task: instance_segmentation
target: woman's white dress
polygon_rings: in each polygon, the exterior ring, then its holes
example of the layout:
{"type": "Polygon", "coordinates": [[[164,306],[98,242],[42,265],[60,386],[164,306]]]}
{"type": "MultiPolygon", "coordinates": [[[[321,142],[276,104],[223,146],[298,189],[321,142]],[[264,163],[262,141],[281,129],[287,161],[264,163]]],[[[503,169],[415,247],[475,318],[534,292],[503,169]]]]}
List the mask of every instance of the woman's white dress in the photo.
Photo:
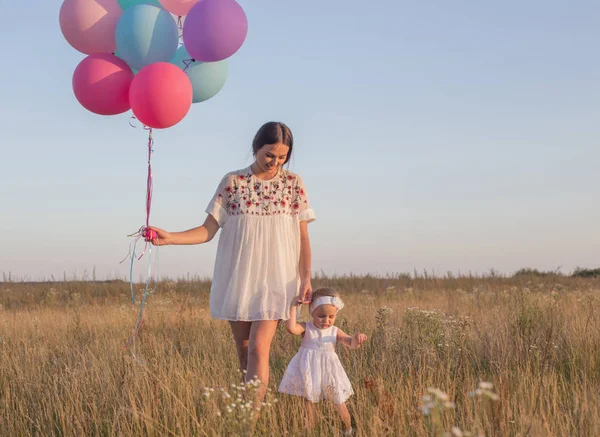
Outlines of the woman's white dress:
{"type": "Polygon", "coordinates": [[[289,307],[293,298],[299,291],[300,221],[312,222],[315,218],[314,213],[309,204],[302,179],[297,175],[282,168],[272,180],[259,180],[249,168],[231,172],[224,176],[207,208],[206,212],[214,217],[221,228],[210,295],[210,309],[212,318],[234,321],[285,320],[289,317],[289,307]]]}
{"type": "Polygon", "coordinates": [[[312,402],[318,402],[324,399],[330,400],[335,404],[342,404],[354,393],[350,382],[335,351],[336,340],[338,328],[334,326],[324,329],[319,329],[311,322],[306,322],[305,331],[301,346],[298,352],[292,359],[285,372],[279,387],[279,392],[293,395],[302,396],[312,402]]]}

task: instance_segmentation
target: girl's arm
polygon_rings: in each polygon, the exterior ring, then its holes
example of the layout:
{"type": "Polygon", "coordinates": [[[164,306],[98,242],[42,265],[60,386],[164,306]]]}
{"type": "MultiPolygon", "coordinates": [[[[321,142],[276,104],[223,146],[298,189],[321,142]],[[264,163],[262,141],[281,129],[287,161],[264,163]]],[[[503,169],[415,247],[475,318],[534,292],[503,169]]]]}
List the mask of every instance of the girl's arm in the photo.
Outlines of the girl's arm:
{"type": "Polygon", "coordinates": [[[342,331],[342,330],[338,328],[337,335],[336,339],[338,343],[341,343],[348,347],[352,349],[356,349],[360,347],[367,339],[366,335],[362,333],[357,333],[353,336],[350,336],[342,331]]]}
{"type": "Polygon", "coordinates": [[[301,303],[299,302],[300,296],[294,298],[292,303],[290,307],[290,316],[288,320],[286,320],[285,327],[288,332],[294,335],[301,335],[305,330],[305,323],[297,323],[296,314],[296,309],[301,303]]]}
{"type": "Polygon", "coordinates": [[[158,238],[152,240],[152,244],[156,246],[171,245],[184,245],[201,244],[212,240],[219,228],[219,226],[215,218],[209,214],[206,219],[203,225],[198,227],[181,232],[168,232],[159,228],[153,227],[149,227],[153,230],[157,232],[158,238]]]}
{"type": "Polygon", "coordinates": [[[311,300],[312,291],[311,280],[311,253],[310,238],[309,240],[307,221],[302,221],[300,224],[300,257],[299,268],[301,284],[300,287],[300,297],[304,303],[308,304],[311,300]]]}

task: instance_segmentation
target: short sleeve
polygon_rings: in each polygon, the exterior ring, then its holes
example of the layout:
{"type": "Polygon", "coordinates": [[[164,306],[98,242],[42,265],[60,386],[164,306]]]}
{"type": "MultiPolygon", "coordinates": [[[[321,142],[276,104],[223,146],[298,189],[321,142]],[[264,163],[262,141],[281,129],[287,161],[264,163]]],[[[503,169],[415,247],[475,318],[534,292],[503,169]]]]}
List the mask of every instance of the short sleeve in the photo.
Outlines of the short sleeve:
{"type": "Polygon", "coordinates": [[[306,221],[309,223],[313,222],[316,218],[313,210],[310,204],[304,183],[301,177],[297,175],[297,185],[296,190],[298,197],[297,201],[299,222],[306,221]]]}
{"type": "Polygon", "coordinates": [[[223,177],[206,209],[206,213],[212,215],[218,223],[219,227],[223,227],[226,221],[228,214],[226,206],[228,192],[231,191],[230,180],[230,176],[229,174],[223,177]]]}

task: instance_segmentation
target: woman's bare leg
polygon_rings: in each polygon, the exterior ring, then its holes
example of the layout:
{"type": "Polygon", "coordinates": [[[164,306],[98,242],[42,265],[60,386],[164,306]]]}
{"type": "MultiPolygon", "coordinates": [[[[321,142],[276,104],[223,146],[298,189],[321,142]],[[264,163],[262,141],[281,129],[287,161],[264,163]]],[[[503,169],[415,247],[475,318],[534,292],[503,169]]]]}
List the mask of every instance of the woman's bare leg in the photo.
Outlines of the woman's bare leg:
{"type": "MultiPolygon", "coordinates": [[[[230,325],[235,342],[240,365],[240,371],[244,371],[247,370],[248,360],[248,347],[250,335],[251,327],[251,322],[237,321],[230,321],[230,325]]],[[[246,376],[242,375],[242,381],[245,381],[245,377],[246,376]]]]}
{"type": "Polygon", "coordinates": [[[271,343],[277,328],[278,320],[266,320],[264,321],[255,321],[251,322],[250,334],[248,346],[247,376],[247,381],[252,381],[256,376],[260,381],[260,386],[257,391],[257,401],[261,403],[265,396],[269,379],[269,356],[271,343]]]}

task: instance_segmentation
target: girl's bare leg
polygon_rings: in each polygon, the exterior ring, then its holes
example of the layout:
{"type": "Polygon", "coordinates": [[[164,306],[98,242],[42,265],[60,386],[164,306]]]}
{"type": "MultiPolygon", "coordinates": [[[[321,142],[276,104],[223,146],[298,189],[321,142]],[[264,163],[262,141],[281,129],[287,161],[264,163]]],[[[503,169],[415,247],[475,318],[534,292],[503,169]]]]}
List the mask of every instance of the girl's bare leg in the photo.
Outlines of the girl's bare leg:
{"type": "Polygon", "coordinates": [[[341,403],[343,404],[336,404],[334,405],[345,427],[345,431],[347,431],[351,429],[351,418],[345,403],[341,403]]]}
{"type": "Polygon", "coordinates": [[[257,391],[257,401],[261,403],[265,396],[269,379],[269,356],[271,343],[277,328],[278,320],[266,320],[264,321],[255,321],[251,322],[250,335],[248,344],[247,381],[251,381],[257,376],[261,383],[257,391]]]}
{"type": "Polygon", "coordinates": [[[315,423],[315,408],[314,403],[310,401],[306,399],[305,398],[306,417],[306,421],[307,429],[311,431],[314,427],[315,423]]]}

